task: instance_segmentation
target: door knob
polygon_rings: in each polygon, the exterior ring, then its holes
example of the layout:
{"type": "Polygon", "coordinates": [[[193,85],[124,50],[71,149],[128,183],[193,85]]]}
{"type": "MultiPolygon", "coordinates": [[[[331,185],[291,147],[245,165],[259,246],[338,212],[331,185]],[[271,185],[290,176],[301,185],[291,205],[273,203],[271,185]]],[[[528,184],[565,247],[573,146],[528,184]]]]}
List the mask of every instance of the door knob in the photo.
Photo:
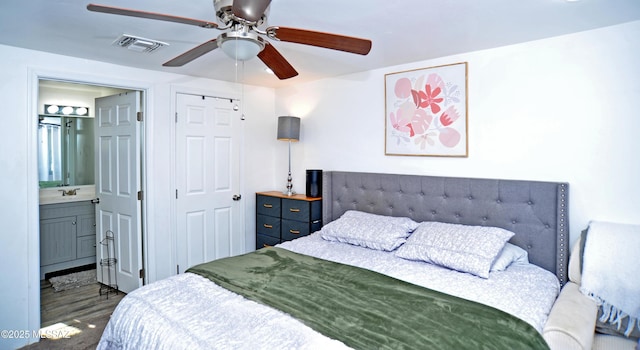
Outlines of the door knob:
{"type": "Polygon", "coordinates": [[[235,201],[239,201],[241,199],[241,195],[233,195],[232,199],[235,201]]]}

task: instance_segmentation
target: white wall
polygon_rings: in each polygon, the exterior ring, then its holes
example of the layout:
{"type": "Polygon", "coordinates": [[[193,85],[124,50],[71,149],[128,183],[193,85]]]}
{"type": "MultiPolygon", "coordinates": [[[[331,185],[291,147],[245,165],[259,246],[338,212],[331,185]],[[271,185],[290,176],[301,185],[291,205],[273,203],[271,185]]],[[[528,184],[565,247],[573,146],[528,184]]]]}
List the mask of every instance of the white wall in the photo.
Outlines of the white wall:
{"type": "MultiPolygon", "coordinates": [[[[3,188],[0,192],[0,264],[4,268],[0,278],[0,330],[37,330],[39,326],[39,289],[38,184],[37,179],[35,129],[37,118],[37,76],[147,90],[147,111],[145,123],[147,151],[146,203],[147,217],[146,228],[149,265],[148,275],[150,282],[171,275],[175,270],[171,228],[172,200],[175,186],[171,177],[171,167],[175,108],[171,93],[178,91],[196,92],[208,95],[241,98],[241,89],[236,84],[119,66],[0,45],[0,70],[2,77],[0,88],[0,103],[3,107],[0,116],[0,167],[2,171],[0,178],[3,188]]],[[[244,88],[245,110],[244,160],[243,197],[247,213],[245,235],[247,251],[255,247],[255,227],[253,215],[255,204],[254,192],[274,185],[272,148],[277,142],[274,136],[264,134],[263,130],[275,130],[276,124],[273,89],[248,86],[244,88]]],[[[27,343],[28,339],[7,339],[1,338],[0,348],[15,348],[27,343]]]]}
{"type": "MultiPolygon", "coordinates": [[[[315,168],[336,170],[552,181],[561,181],[570,183],[570,230],[572,243],[591,220],[607,220],[640,224],[640,162],[638,158],[640,143],[640,21],[622,25],[511,46],[469,53],[360,73],[276,90],[276,111],[278,115],[293,114],[301,117],[301,142],[294,146],[294,183],[304,185],[306,169],[315,168]],[[468,62],[468,94],[469,158],[449,158],[384,156],[384,74],[464,61],[468,62]]],[[[278,169],[286,169],[286,148],[280,145],[278,165],[278,169]]],[[[286,178],[286,172],[277,175],[286,178]]]]}

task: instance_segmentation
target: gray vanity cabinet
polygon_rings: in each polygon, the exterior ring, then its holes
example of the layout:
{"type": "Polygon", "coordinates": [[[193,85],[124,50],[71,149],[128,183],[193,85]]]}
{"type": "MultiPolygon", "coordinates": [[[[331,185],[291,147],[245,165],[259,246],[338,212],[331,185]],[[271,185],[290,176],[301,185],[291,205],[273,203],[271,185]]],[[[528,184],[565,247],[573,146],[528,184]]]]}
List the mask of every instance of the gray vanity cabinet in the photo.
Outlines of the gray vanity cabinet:
{"type": "Polygon", "coordinates": [[[94,205],[89,201],[74,202],[40,205],[40,252],[41,280],[47,273],[90,264],[95,264],[96,258],[95,210],[94,205]]]}
{"type": "Polygon", "coordinates": [[[41,220],[40,225],[40,262],[41,266],[45,266],[72,260],[76,259],[76,216],[71,217],[65,217],[41,220]]]}

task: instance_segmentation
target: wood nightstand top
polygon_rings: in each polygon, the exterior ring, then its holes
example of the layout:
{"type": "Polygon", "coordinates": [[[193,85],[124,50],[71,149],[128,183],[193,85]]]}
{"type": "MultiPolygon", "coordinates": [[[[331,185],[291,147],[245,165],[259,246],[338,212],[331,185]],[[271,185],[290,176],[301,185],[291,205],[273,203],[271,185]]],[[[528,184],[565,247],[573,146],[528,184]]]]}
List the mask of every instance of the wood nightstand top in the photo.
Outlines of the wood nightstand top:
{"type": "Polygon", "coordinates": [[[263,192],[257,192],[258,195],[263,195],[287,199],[291,199],[309,201],[317,201],[323,199],[320,197],[307,197],[306,195],[302,194],[295,194],[291,196],[279,191],[267,191],[263,192]]]}

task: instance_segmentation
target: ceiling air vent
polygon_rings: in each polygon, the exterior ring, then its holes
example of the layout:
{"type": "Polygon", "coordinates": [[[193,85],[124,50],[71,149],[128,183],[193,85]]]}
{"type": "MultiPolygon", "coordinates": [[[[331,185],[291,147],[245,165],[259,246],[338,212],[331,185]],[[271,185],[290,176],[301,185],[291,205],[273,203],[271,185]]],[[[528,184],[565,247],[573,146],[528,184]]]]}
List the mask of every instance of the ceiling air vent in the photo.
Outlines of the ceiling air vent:
{"type": "Polygon", "coordinates": [[[115,40],[113,44],[117,46],[123,47],[133,51],[140,52],[152,52],[164,46],[168,46],[170,44],[154,40],[138,37],[126,34],[123,34],[122,36],[115,40]]]}

